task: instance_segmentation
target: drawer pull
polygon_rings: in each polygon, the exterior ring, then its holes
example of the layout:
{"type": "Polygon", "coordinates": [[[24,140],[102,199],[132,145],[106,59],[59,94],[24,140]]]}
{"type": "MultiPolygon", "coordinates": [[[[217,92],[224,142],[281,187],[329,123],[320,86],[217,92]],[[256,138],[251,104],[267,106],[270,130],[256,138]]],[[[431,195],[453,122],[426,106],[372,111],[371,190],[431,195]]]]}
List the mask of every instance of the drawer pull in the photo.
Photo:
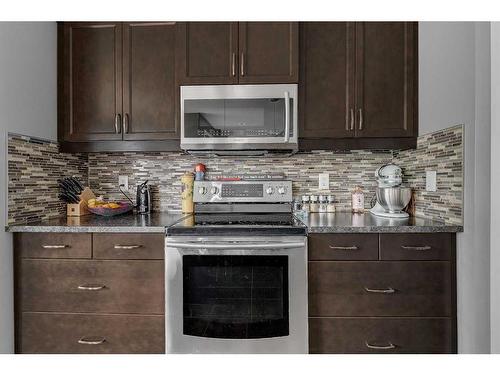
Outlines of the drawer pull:
{"type": "Polygon", "coordinates": [[[45,249],[61,249],[69,247],[68,245],[43,245],[41,246],[45,249]]]}
{"type": "Polygon", "coordinates": [[[371,349],[384,350],[391,350],[396,348],[396,345],[395,345],[390,342],[389,341],[387,345],[382,345],[372,344],[367,341],[365,341],[366,348],[367,347],[371,349]]]}
{"type": "Polygon", "coordinates": [[[141,245],[120,245],[116,244],[118,245],[114,245],[114,249],[137,249],[141,247],[141,245]]]}
{"type": "Polygon", "coordinates": [[[422,251],[431,250],[432,248],[432,247],[427,245],[425,246],[407,246],[403,245],[400,247],[406,250],[413,250],[422,251]]]}
{"type": "Polygon", "coordinates": [[[358,247],[356,246],[337,246],[329,245],[329,248],[335,250],[358,250],[358,247]]]}
{"type": "Polygon", "coordinates": [[[371,293],[387,294],[391,294],[395,293],[396,290],[391,287],[386,288],[382,289],[372,288],[364,287],[365,291],[371,293]]]}
{"type": "Polygon", "coordinates": [[[78,344],[89,345],[100,345],[104,343],[106,341],[105,338],[92,337],[86,338],[88,337],[82,337],[82,338],[78,340],[78,344]]]}
{"type": "Polygon", "coordinates": [[[89,284],[87,285],[80,285],[76,288],[80,290],[94,291],[101,290],[105,288],[105,285],[89,284]]]}

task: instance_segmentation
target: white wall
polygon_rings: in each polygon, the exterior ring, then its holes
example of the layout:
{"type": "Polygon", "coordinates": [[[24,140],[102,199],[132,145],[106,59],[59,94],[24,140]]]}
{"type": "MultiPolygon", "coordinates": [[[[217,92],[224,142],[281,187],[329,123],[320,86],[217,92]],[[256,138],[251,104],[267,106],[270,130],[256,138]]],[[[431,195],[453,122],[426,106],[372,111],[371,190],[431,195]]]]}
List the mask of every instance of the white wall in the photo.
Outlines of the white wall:
{"type": "Polygon", "coordinates": [[[8,353],[13,352],[13,287],[12,236],[2,230],[6,224],[6,186],[7,188],[5,150],[7,132],[12,132],[56,140],[57,136],[56,109],[57,87],[57,45],[56,22],[18,23],[0,22],[0,353],[8,353]]]}
{"type": "Polygon", "coordinates": [[[460,353],[490,353],[489,261],[489,212],[484,197],[489,196],[489,108],[489,23],[457,22],[420,22],[419,30],[419,133],[423,134],[458,124],[465,124],[465,142],[464,233],[458,235],[457,247],[458,317],[458,344],[460,353]]]}
{"type": "MultiPolygon", "coordinates": [[[[491,227],[496,229],[500,228],[500,201],[498,198],[498,189],[500,182],[500,175],[499,171],[500,159],[500,106],[496,103],[500,103],[500,22],[492,22],[491,27],[491,135],[491,227]]],[[[491,232],[491,304],[491,353],[500,354],[500,231],[496,230],[491,232]]]]}

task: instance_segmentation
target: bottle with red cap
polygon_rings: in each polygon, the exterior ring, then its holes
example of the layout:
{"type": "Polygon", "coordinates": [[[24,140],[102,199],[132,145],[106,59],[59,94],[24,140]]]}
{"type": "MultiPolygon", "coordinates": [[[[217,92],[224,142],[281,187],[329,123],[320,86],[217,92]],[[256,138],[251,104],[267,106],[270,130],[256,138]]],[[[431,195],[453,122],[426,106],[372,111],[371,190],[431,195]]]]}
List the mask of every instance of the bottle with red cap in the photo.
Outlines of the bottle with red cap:
{"type": "Polygon", "coordinates": [[[200,163],[197,163],[195,167],[195,179],[196,181],[200,181],[204,180],[205,173],[206,171],[206,167],[204,164],[200,163]]]}

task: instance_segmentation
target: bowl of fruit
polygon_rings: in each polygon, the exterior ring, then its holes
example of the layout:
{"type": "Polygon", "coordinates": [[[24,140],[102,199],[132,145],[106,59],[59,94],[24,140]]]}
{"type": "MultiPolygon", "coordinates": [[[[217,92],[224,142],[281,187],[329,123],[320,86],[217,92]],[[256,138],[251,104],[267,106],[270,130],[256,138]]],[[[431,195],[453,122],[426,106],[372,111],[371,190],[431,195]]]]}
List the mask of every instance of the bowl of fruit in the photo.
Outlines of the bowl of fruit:
{"type": "Polygon", "coordinates": [[[104,216],[114,216],[126,213],[133,209],[133,205],[127,202],[106,202],[101,199],[89,199],[87,202],[87,207],[88,211],[94,214],[104,216]]]}

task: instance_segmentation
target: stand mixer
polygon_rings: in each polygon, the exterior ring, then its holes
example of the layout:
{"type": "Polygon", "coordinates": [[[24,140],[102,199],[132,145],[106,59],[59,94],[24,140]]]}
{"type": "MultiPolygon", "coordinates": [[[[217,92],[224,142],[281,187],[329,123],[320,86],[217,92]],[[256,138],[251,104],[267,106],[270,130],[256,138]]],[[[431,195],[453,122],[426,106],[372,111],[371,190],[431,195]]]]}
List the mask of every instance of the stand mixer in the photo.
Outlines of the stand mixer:
{"type": "Polygon", "coordinates": [[[378,168],[375,173],[377,180],[378,186],[376,190],[376,203],[370,211],[373,215],[389,218],[396,218],[405,219],[409,217],[408,213],[404,212],[403,210],[408,204],[411,198],[411,189],[407,187],[402,187],[402,169],[394,164],[390,163],[378,168]]]}

